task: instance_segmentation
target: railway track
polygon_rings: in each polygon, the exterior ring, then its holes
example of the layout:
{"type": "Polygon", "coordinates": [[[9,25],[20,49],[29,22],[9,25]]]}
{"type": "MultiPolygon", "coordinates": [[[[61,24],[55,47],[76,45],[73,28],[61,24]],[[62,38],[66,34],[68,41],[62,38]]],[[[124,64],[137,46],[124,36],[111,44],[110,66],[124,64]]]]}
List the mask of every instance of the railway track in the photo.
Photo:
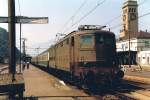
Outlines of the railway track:
{"type": "MultiPolygon", "coordinates": [[[[58,97],[53,96],[41,97],[24,97],[24,100],[35,100],[42,99],[46,99],[50,100],[48,99],[63,98],[72,98],[72,100],[84,100],[82,99],[87,97],[90,98],[96,98],[94,99],[90,99],[93,100],[113,100],[111,99],[116,100],[138,100],[136,99],[141,100],[150,100],[150,94],[149,96],[150,92],[149,89],[145,88],[147,87],[142,87],[145,85],[139,85],[132,83],[134,82],[124,81],[123,83],[120,87],[114,88],[110,90],[106,91],[102,93],[101,90],[99,93],[99,91],[95,93],[94,92],[89,90],[85,88],[80,88],[76,86],[72,83],[67,81],[67,86],[68,84],[71,88],[80,89],[78,90],[83,91],[87,93],[89,95],[87,96],[67,96],[69,97],[62,96],[58,97]]],[[[54,74],[45,68],[39,67],[41,69],[57,77],[62,80],[64,79],[62,78],[61,77],[54,74]]],[[[64,81],[66,82],[65,78],[64,81]]]]}
{"type": "MultiPolygon", "coordinates": [[[[94,97],[97,100],[103,100],[107,99],[112,100],[110,99],[119,100],[138,100],[136,99],[141,100],[150,100],[150,91],[146,89],[148,88],[146,87],[142,87],[145,86],[141,84],[141,85],[134,84],[134,82],[124,81],[123,80],[123,84],[120,85],[122,86],[115,88],[111,89],[102,93],[101,91],[99,92],[94,93],[93,91],[88,90],[88,89],[75,86],[72,82],[68,81],[67,79],[67,82],[65,77],[63,80],[63,76],[62,78],[60,74],[60,76],[56,74],[51,70],[51,71],[46,68],[45,68],[38,66],[38,68],[47,72],[50,74],[51,74],[67,83],[67,85],[68,85],[72,88],[76,88],[82,90],[87,93],[88,93],[90,97],[94,97]]],[[[83,100],[79,98],[81,97],[75,97],[75,100],[83,100]]]]}
{"type": "Polygon", "coordinates": [[[135,82],[132,82],[132,85],[130,82],[126,81],[124,81],[124,84],[123,82],[122,87],[116,89],[111,92],[115,93],[115,95],[121,99],[122,100],[122,99],[125,100],[150,100],[150,92],[148,88],[147,90],[147,86],[142,84],[141,85],[133,84],[135,82]]]}
{"type": "Polygon", "coordinates": [[[0,70],[0,74],[4,71],[8,69],[8,66],[3,66],[5,67],[1,67],[0,70]]]}
{"type": "MultiPolygon", "coordinates": [[[[120,85],[122,86],[108,91],[105,91],[105,93],[94,93],[89,90],[82,88],[83,89],[76,87],[78,86],[74,86],[71,82],[67,82],[68,84],[66,85],[69,85],[73,88],[77,88],[84,91],[90,95],[88,96],[84,96],[87,97],[93,97],[97,100],[111,99],[118,100],[138,100],[136,99],[141,100],[150,100],[150,85],[142,84],[144,83],[139,83],[131,81],[124,80],[122,85],[120,85]]],[[[61,78],[62,81],[64,79],[60,77],[53,74],[55,73],[51,72],[45,68],[44,68],[37,66],[41,69],[59,78],[61,78]]],[[[72,100],[83,100],[81,99],[85,97],[75,96],[70,97],[72,96],[69,97],[74,99],[72,100]]],[[[25,97],[25,100],[35,100],[38,98],[36,97],[25,97]]],[[[8,69],[8,67],[6,66],[0,68],[0,72],[2,72],[8,69]]],[[[55,97],[37,97],[40,98],[57,98],[55,97]]],[[[64,81],[66,81],[65,79],[64,81]]],[[[69,98],[68,96],[67,98],[69,98]]]]}
{"type": "Polygon", "coordinates": [[[130,91],[126,90],[123,90],[125,91],[113,91],[114,95],[121,99],[122,100],[150,100],[150,94],[149,96],[150,92],[150,91],[144,90],[136,90],[128,92],[130,91]]]}

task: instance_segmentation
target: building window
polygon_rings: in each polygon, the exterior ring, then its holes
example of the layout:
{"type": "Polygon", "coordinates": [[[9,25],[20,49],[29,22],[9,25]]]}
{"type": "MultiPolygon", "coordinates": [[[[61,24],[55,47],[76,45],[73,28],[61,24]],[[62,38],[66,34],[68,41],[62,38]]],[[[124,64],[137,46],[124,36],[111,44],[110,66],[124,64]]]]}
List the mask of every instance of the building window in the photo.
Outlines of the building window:
{"type": "Polygon", "coordinates": [[[133,11],[131,10],[133,9],[129,8],[129,12],[133,11]]]}
{"type": "Polygon", "coordinates": [[[136,8],[129,8],[129,12],[136,12],[136,8]]]}
{"type": "Polygon", "coordinates": [[[136,8],[135,9],[134,7],[133,12],[136,12],[136,8]]]}

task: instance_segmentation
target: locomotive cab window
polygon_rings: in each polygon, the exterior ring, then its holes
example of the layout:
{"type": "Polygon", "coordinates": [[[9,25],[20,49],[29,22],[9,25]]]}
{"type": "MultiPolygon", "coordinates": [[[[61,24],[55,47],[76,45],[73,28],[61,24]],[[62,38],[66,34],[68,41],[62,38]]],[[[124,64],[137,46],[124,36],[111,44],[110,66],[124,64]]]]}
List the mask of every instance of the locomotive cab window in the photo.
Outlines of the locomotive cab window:
{"type": "Polygon", "coordinates": [[[96,35],[96,43],[101,43],[99,44],[104,43],[104,36],[102,35],[96,35]]]}
{"type": "Polygon", "coordinates": [[[105,44],[107,44],[113,46],[115,43],[115,38],[112,36],[107,36],[107,38],[105,40],[105,44]]]}
{"type": "Polygon", "coordinates": [[[85,36],[81,36],[81,44],[84,45],[91,45],[92,43],[92,36],[91,35],[87,35],[85,36]]]}
{"type": "Polygon", "coordinates": [[[114,43],[115,45],[115,37],[112,35],[101,35],[103,34],[99,35],[101,34],[96,34],[95,38],[96,42],[96,44],[102,44],[111,45],[111,47],[114,43]]]}

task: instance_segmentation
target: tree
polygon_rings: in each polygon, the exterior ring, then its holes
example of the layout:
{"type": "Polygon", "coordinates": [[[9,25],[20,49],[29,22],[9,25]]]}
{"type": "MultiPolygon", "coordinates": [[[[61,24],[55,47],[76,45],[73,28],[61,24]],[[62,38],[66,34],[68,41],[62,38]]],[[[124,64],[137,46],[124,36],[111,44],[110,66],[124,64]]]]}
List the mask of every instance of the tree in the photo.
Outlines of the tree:
{"type": "Polygon", "coordinates": [[[9,57],[8,56],[8,32],[4,29],[0,27],[0,61],[1,63],[4,59],[5,58],[9,57]]]}
{"type": "MultiPolygon", "coordinates": [[[[4,29],[0,27],[0,62],[4,62],[5,59],[8,59],[9,55],[9,50],[8,52],[9,46],[9,42],[8,37],[9,39],[8,35],[9,35],[7,31],[4,29]]],[[[20,56],[18,55],[20,55],[20,51],[16,48],[16,58],[18,61],[20,56]]]]}

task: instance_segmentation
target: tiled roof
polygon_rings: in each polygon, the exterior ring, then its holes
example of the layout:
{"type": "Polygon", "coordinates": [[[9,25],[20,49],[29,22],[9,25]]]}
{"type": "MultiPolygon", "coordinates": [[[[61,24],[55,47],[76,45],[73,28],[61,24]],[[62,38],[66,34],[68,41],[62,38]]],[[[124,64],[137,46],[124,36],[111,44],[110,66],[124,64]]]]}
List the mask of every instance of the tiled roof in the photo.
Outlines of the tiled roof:
{"type": "Polygon", "coordinates": [[[141,31],[137,33],[136,33],[135,37],[141,39],[150,39],[150,33],[149,32],[141,31]]]}

